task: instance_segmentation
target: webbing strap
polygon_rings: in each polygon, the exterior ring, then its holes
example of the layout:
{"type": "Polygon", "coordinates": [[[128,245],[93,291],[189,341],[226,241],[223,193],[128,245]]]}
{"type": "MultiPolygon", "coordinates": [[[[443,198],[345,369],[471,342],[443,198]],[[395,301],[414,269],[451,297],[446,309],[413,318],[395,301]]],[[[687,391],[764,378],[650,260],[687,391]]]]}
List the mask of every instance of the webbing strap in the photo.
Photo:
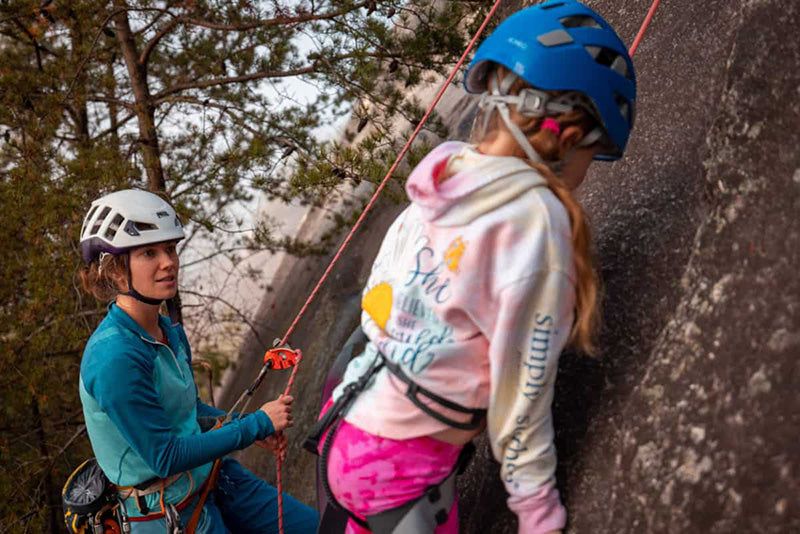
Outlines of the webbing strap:
{"type": "Polygon", "coordinates": [[[371,530],[376,533],[407,534],[414,534],[433,533],[438,526],[446,522],[452,509],[456,496],[456,476],[462,474],[473,457],[476,447],[470,442],[463,447],[451,472],[440,483],[428,487],[422,496],[400,506],[367,517],[367,522],[371,530]]]}
{"type": "Polygon", "coordinates": [[[186,528],[186,534],[195,534],[202,512],[205,503],[209,495],[211,490],[215,487],[221,465],[222,459],[218,458],[214,463],[211,471],[204,485],[204,487],[197,505],[191,516],[186,528]]]}
{"type": "Polygon", "coordinates": [[[465,430],[474,430],[480,428],[487,411],[486,409],[468,408],[438,395],[414,382],[403,370],[401,366],[387,357],[383,352],[379,350],[383,363],[394,376],[406,384],[407,388],[405,395],[423,412],[441,422],[458,429],[465,430]],[[430,405],[423,402],[420,396],[425,397],[448,409],[471,417],[469,421],[457,421],[433,409],[430,405]]]}

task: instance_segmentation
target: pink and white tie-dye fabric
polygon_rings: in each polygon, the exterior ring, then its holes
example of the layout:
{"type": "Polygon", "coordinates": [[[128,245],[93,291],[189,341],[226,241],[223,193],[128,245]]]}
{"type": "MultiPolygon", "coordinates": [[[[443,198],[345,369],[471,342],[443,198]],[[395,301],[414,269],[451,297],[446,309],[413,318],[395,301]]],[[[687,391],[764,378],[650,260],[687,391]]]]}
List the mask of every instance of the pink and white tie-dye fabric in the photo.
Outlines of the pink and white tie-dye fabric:
{"type": "MultiPolygon", "coordinates": [[[[462,447],[427,437],[400,440],[378,437],[342,420],[333,439],[328,462],[328,477],[333,494],[343,506],[360,516],[376,514],[401,505],[420,496],[429,487],[440,482],[452,471],[462,447]]],[[[455,503],[447,521],[436,529],[435,534],[458,534],[458,511],[455,503]]],[[[346,534],[370,534],[351,519],[347,527],[346,534]]]]}

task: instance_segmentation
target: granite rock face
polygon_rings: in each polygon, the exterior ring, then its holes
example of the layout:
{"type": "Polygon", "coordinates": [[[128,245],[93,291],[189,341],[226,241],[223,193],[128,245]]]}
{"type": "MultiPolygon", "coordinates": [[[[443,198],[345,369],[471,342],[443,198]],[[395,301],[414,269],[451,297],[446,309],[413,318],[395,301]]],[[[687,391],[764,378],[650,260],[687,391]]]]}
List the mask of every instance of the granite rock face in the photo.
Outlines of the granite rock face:
{"type": "MultiPolygon", "coordinates": [[[[568,532],[765,533],[800,532],[800,368],[800,77],[800,3],[793,0],[708,0],[706,2],[663,2],[635,58],[639,83],[638,121],[625,159],[615,164],[596,164],[580,194],[591,218],[605,291],[601,358],[594,360],[567,353],[561,357],[555,405],[560,490],[570,513],[568,532]]],[[[310,503],[314,498],[314,458],[298,449],[299,439],[315,417],[328,363],[357,320],[360,290],[384,230],[401,207],[385,204],[375,213],[292,338],[306,353],[295,387],[299,423],[290,435],[295,438],[284,473],[287,490],[310,503]]],[[[479,454],[459,483],[462,533],[516,533],[516,520],[504,504],[506,496],[484,439],[479,441],[479,454]]],[[[282,267],[291,278],[261,307],[264,327],[283,332],[327,262],[323,259],[302,259],[282,267]]],[[[617,27],[625,42],[631,42],[650,4],[649,0],[587,2],[617,27]]],[[[220,402],[228,406],[253,376],[264,348],[252,341],[243,350],[237,373],[220,402]]],[[[452,131],[465,136],[474,101],[451,89],[447,104],[462,114],[451,118],[452,131]]],[[[242,456],[260,474],[274,479],[272,459],[250,450],[242,456]]],[[[286,381],[273,376],[257,394],[262,401],[277,395],[286,381]]]]}

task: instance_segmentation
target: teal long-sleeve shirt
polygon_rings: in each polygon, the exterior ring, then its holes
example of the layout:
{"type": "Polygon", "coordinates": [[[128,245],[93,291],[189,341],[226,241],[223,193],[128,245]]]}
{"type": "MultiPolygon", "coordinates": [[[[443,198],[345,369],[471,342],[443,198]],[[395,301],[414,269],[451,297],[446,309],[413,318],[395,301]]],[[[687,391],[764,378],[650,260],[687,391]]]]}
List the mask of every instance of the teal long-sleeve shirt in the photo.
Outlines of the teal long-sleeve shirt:
{"type": "MultiPolygon", "coordinates": [[[[165,490],[165,502],[177,502],[201,484],[208,475],[213,461],[235,450],[244,448],[274,432],[274,428],[268,416],[262,411],[255,412],[211,432],[201,433],[197,417],[213,417],[225,413],[199,401],[191,367],[191,351],[181,325],[173,327],[165,317],[158,318],[168,343],[160,343],[147,334],[135,321],[113,303],[107,315],[88,342],[82,359],[79,388],[88,432],[99,465],[112,482],[121,486],[136,485],[154,478],[164,478],[177,473],[188,472],[190,476],[183,476],[165,490]]],[[[156,505],[157,495],[147,497],[147,506],[156,505]]],[[[138,515],[135,508],[132,515],[138,515]]]]}

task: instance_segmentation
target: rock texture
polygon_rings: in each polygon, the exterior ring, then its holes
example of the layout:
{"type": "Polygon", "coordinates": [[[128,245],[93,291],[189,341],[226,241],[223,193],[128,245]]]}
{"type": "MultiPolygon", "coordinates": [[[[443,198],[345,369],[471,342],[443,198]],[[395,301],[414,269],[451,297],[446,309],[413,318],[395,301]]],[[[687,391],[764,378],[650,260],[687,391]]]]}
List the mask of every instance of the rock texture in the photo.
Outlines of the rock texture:
{"type": "MultiPolygon", "coordinates": [[[[594,226],[599,263],[606,290],[601,358],[596,361],[570,354],[562,355],[555,406],[560,488],[570,515],[568,532],[762,533],[800,532],[800,369],[800,278],[800,38],[800,3],[793,0],[708,0],[704,2],[663,2],[635,59],[639,81],[638,120],[626,159],[612,165],[595,165],[581,195],[594,226]]],[[[360,290],[384,230],[401,207],[385,204],[373,216],[291,339],[307,353],[295,387],[299,422],[290,435],[295,439],[284,474],[287,490],[311,503],[314,498],[314,458],[299,449],[299,440],[317,412],[323,379],[330,360],[357,320],[360,290]]],[[[505,507],[505,494],[484,441],[477,459],[460,481],[462,533],[516,533],[516,519],[505,507]]],[[[327,262],[323,259],[302,259],[281,266],[289,281],[262,305],[263,328],[283,332],[327,262]]],[[[589,2],[631,42],[651,2],[644,0],[589,2]]],[[[251,340],[243,349],[237,372],[219,401],[228,406],[253,377],[264,347],[251,340]]],[[[449,119],[455,135],[465,136],[473,102],[451,89],[447,109],[460,111],[449,119]]],[[[243,453],[246,463],[267,478],[274,479],[273,461],[259,451],[243,453]]],[[[258,393],[259,400],[275,397],[286,381],[272,375],[258,393]]]]}

